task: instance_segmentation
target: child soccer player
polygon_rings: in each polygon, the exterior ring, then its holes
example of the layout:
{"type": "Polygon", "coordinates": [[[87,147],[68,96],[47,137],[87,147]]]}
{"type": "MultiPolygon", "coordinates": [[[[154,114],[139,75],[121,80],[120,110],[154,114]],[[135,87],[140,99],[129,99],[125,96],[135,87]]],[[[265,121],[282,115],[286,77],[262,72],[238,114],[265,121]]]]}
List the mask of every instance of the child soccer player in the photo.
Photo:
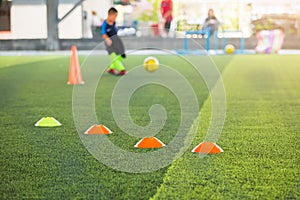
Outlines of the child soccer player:
{"type": "Polygon", "coordinates": [[[125,75],[126,73],[125,67],[123,66],[122,59],[126,57],[123,43],[119,36],[117,34],[118,30],[116,26],[116,21],[115,23],[118,13],[118,11],[113,7],[108,10],[108,14],[107,19],[103,22],[101,32],[103,38],[105,42],[106,48],[110,57],[112,61],[111,65],[109,66],[108,73],[115,75],[125,75]],[[116,71],[117,69],[118,73],[116,71]]]}

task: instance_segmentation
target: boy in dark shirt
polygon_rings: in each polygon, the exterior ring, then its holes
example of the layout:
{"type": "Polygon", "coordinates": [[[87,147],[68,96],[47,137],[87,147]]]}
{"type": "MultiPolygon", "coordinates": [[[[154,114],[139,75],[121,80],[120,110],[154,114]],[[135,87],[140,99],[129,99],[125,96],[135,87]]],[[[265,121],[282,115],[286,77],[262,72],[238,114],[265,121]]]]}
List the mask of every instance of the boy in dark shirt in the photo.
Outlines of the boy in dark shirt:
{"type": "Polygon", "coordinates": [[[116,26],[116,21],[115,23],[118,13],[118,11],[114,8],[113,7],[108,10],[108,15],[107,19],[103,22],[101,32],[103,38],[105,42],[106,48],[110,57],[112,61],[111,65],[109,66],[108,73],[116,75],[125,75],[126,73],[125,67],[123,66],[122,59],[126,57],[123,43],[119,36],[117,34],[118,30],[116,26]],[[117,69],[118,73],[116,71],[117,69]]]}

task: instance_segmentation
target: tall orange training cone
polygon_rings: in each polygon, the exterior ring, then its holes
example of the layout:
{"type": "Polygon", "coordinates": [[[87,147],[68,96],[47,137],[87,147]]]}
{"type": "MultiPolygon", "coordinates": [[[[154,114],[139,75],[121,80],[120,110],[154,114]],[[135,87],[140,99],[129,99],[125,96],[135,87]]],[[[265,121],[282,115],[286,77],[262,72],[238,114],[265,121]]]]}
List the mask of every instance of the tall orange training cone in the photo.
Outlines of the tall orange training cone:
{"type": "Polygon", "coordinates": [[[192,151],[194,153],[211,154],[216,154],[221,153],[223,152],[222,148],[217,145],[216,143],[210,142],[201,142],[200,144],[195,147],[192,151]]]}
{"type": "Polygon", "coordinates": [[[143,138],[134,146],[137,148],[161,148],[167,145],[164,144],[164,143],[155,137],[153,137],[145,138],[147,137],[143,138]]]}
{"type": "Polygon", "coordinates": [[[71,49],[70,66],[68,81],[68,84],[84,84],[83,80],[82,82],[82,77],[80,69],[80,66],[77,53],[77,49],[76,46],[72,46],[71,49]]]}
{"type": "Polygon", "coordinates": [[[102,124],[98,125],[94,124],[96,125],[91,126],[85,133],[86,134],[110,134],[112,133],[112,131],[102,124]]]}

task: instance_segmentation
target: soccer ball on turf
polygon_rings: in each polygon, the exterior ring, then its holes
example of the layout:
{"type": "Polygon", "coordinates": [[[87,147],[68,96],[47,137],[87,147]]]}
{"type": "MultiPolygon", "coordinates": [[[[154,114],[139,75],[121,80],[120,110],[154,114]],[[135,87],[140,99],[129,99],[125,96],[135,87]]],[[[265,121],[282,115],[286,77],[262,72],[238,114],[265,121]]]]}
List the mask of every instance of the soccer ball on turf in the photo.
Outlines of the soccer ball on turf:
{"type": "Polygon", "coordinates": [[[145,69],[150,72],[153,72],[157,70],[159,66],[159,61],[154,57],[150,57],[152,56],[145,58],[144,62],[143,64],[145,69]]]}
{"type": "Polygon", "coordinates": [[[231,54],[235,51],[235,47],[233,45],[229,44],[228,43],[225,47],[225,51],[227,54],[231,54]]]}

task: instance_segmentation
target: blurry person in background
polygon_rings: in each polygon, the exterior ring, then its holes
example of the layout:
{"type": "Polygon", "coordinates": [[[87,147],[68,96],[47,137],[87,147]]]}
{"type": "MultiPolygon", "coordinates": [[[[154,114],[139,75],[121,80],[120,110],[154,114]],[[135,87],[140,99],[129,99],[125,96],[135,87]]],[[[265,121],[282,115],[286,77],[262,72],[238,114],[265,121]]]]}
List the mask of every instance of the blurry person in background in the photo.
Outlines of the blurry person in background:
{"type": "Polygon", "coordinates": [[[93,37],[94,39],[96,35],[100,33],[97,31],[97,27],[98,29],[101,25],[100,19],[99,18],[97,12],[93,10],[92,13],[91,29],[92,31],[93,37]]]}
{"type": "Polygon", "coordinates": [[[173,14],[172,16],[173,10],[173,4],[172,0],[162,0],[161,3],[161,14],[163,19],[164,29],[165,33],[161,36],[169,36],[169,32],[171,25],[171,23],[173,19],[173,14]]]}
{"type": "Polygon", "coordinates": [[[216,18],[214,14],[214,10],[213,9],[209,9],[208,12],[208,16],[205,20],[203,27],[203,30],[209,31],[211,36],[212,35],[213,35],[215,31],[216,30],[217,30],[220,24],[220,23],[217,18],[216,18]]]}

